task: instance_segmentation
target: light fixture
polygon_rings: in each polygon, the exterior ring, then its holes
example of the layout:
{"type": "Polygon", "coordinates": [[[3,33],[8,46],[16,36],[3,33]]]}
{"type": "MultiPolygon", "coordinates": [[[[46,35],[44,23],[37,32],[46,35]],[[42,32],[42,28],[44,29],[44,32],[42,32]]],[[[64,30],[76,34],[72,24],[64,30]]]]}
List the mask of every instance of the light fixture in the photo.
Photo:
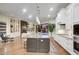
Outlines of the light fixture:
{"type": "Polygon", "coordinates": [[[32,18],[32,15],[29,15],[28,18],[32,18]]]}
{"type": "Polygon", "coordinates": [[[36,16],[36,21],[39,25],[40,23],[39,18],[40,17],[36,16]]]}
{"type": "Polygon", "coordinates": [[[47,16],[50,18],[50,15],[47,16]]]}
{"type": "Polygon", "coordinates": [[[59,17],[61,17],[61,14],[56,15],[59,17]]]}
{"type": "Polygon", "coordinates": [[[23,13],[27,12],[28,11],[24,8],[22,9],[23,13]]]}
{"type": "Polygon", "coordinates": [[[50,8],[49,11],[53,11],[53,8],[50,8]]]}

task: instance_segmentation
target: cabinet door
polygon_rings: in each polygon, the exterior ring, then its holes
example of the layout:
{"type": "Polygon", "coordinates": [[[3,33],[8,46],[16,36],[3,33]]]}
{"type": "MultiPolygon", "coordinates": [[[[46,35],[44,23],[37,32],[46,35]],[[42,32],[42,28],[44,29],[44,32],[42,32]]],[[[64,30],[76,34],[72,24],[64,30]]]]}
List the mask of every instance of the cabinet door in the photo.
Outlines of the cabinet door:
{"type": "Polygon", "coordinates": [[[27,51],[30,52],[36,52],[37,48],[37,39],[35,38],[27,38],[27,51]]]}
{"type": "Polygon", "coordinates": [[[47,38],[39,38],[39,51],[42,52],[49,52],[50,48],[50,40],[47,38]]]}

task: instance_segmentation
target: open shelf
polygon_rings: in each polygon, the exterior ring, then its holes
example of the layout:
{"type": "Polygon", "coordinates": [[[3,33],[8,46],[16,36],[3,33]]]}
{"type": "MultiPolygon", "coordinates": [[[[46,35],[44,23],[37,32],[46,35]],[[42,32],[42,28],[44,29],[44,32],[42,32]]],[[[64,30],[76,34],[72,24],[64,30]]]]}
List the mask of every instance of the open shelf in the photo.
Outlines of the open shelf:
{"type": "Polygon", "coordinates": [[[2,22],[0,22],[0,32],[5,33],[6,33],[6,23],[2,22]]]}

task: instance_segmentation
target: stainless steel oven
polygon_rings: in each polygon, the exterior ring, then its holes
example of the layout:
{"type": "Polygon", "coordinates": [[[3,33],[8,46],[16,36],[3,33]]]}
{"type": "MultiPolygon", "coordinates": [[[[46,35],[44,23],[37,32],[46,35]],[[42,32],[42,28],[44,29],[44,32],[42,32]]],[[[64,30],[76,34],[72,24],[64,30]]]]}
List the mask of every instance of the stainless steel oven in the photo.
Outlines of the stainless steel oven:
{"type": "Polygon", "coordinates": [[[74,39],[74,50],[78,55],[79,53],[79,24],[75,24],[73,27],[73,31],[74,39]]]}
{"type": "Polygon", "coordinates": [[[74,36],[74,51],[79,54],[79,36],[74,36]]]}

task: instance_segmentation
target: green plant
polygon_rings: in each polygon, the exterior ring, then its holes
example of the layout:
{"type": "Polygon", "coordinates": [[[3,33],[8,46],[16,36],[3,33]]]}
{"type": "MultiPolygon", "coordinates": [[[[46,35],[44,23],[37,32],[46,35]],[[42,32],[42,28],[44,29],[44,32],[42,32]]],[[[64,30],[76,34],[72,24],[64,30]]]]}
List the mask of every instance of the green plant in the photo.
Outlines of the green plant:
{"type": "Polygon", "coordinates": [[[55,24],[48,24],[48,31],[51,32],[51,36],[52,36],[52,32],[53,32],[55,28],[55,24]]]}

